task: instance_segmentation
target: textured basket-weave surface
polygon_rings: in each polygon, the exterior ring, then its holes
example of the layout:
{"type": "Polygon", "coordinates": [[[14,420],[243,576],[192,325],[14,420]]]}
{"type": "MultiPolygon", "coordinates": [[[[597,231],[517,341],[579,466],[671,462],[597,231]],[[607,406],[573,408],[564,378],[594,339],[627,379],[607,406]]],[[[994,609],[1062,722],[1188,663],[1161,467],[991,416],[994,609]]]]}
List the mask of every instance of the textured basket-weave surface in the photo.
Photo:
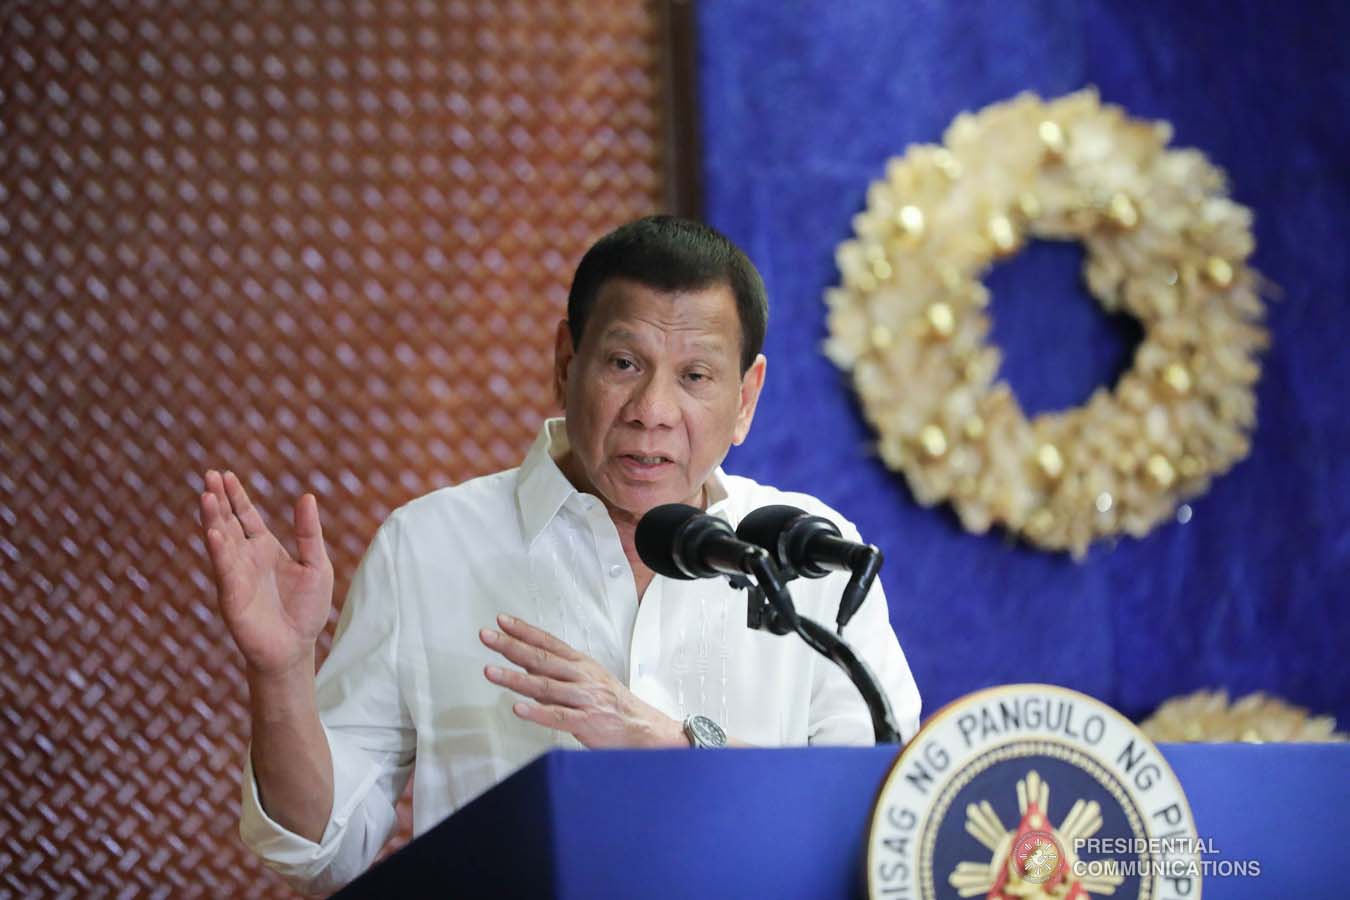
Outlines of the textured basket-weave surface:
{"type": "Polygon", "coordinates": [[[660,204],[659,38],[654,7],[637,2],[208,2],[7,4],[0,26],[0,895],[255,896],[287,893],[244,849],[237,838],[238,774],[248,730],[238,654],[216,615],[194,500],[205,468],[227,466],[241,474],[270,524],[290,540],[290,504],[306,489],[318,495],[339,593],[379,522],[398,504],[438,486],[516,464],[552,403],[548,383],[553,331],[576,259],[596,235],[660,204]]]}

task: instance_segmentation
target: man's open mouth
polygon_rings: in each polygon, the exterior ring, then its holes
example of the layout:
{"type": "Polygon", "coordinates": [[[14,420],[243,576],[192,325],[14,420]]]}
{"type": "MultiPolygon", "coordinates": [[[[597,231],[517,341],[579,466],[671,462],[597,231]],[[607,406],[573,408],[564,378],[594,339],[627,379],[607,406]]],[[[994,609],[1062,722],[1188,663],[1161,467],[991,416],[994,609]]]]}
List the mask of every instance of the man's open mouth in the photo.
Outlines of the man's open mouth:
{"type": "Polygon", "coordinates": [[[673,463],[672,458],[657,454],[649,454],[627,453],[619,456],[627,464],[637,469],[656,469],[673,463]]]}

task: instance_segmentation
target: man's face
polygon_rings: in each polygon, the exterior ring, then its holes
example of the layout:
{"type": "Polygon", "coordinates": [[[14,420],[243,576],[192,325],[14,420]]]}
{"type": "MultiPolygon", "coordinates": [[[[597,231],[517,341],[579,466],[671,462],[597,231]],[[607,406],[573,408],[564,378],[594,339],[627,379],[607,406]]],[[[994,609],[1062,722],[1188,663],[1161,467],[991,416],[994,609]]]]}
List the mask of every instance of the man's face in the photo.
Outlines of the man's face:
{"type": "Polygon", "coordinates": [[[612,279],[603,284],[586,324],[580,346],[574,352],[566,322],[559,323],[555,348],[555,385],[563,404],[571,452],[562,467],[579,489],[600,495],[615,518],[635,521],[656,505],[677,502],[699,505],[703,485],[733,444],[740,444],[748,432],[764,376],[765,360],[761,354],[743,378],[740,372],[741,330],[733,291],[727,284],[670,294],[627,279],[612,279]]]}

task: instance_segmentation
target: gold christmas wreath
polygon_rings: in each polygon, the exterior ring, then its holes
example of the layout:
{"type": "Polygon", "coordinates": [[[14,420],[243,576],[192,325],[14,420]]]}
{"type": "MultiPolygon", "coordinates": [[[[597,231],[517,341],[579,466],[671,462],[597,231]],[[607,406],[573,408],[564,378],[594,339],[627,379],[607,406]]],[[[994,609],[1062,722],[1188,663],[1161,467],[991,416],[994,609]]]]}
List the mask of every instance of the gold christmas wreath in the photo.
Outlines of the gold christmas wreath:
{"type": "Polygon", "coordinates": [[[981,534],[996,522],[1043,548],[1083,554],[1094,540],[1123,532],[1140,537],[1246,455],[1255,421],[1257,354],[1267,345],[1259,278],[1245,263],[1254,248],[1250,211],[1227,198],[1224,174],[1196,150],[1169,150],[1170,125],[1129,119],[1119,107],[1101,104],[1093,89],[1048,102],[1029,94],[954,119],[941,146],[917,145],[887,165],[887,178],[869,186],[867,210],[854,218],[855,236],[836,251],[843,284],[827,292],[830,333],[825,352],[843,369],[850,370],[866,416],[879,433],[878,453],[887,465],[904,473],[918,501],[928,506],[950,499],[966,529],[981,534]],[[1131,368],[1112,389],[1098,389],[1084,406],[1028,420],[1006,382],[996,382],[1000,352],[987,342],[989,293],[979,279],[996,260],[1015,254],[1028,238],[1082,241],[1087,287],[1108,311],[1125,311],[1141,321],[1144,333],[1131,368]]]}

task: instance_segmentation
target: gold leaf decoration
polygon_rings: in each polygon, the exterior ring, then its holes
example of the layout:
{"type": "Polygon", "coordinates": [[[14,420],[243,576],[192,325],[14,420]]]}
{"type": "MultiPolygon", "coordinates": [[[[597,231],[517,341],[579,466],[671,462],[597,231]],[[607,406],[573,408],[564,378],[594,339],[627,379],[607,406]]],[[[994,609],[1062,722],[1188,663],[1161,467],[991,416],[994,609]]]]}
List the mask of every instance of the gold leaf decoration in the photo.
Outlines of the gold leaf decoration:
{"type": "Polygon", "coordinates": [[[1250,694],[1230,704],[1227,692],[1220,690],[1208,691],[1203,690],[1166,701],[1139,727],[1154,742],[1342,742],[1350,740],[1350,736],[1336,731],[1335,718],[1328,716],[1314,717],[1305,709],[1259,692],[1250,694]]]}

